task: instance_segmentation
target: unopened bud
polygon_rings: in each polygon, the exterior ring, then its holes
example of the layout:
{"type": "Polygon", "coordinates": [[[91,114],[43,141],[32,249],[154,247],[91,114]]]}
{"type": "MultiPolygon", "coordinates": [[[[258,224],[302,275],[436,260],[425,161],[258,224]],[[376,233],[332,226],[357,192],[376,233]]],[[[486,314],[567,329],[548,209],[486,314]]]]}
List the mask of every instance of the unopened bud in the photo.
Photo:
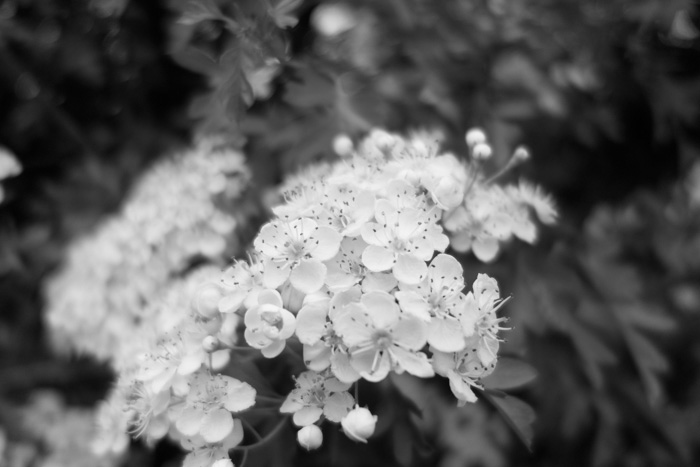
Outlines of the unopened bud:
{"type": "Polygon", "coordinates": [[[471,148],[477,145],[477,144],[486,143],[487,140],[486,135],[482,129],[478,128],[473,128],[466,132],[465,138],[467,145],[471,148]]]}
{"type": "Polygon", "coordinates": [[[368,438],[374,433],[377,420],[377,416],[372,414],[367,408],[362,408],[356,405],[356,407],[347,414],[341,421],[341,425],[344,433],[351,439],[359,442],[366,443],[368,438]]]}
{"type": "Polygon", "coordinates": [[[488,144],[484,143],[479,143],[474,146],[472,151],[472,155],[475,160],[486,160],[490,158],[492,154],[492,148],[488,144]]]}
{"type": "Polygon", "coordinates": [[[354,145],[351,139],[345,134],[342,134],[335,137],[333,141],[333,149],[339,156],[344,157],[351,155],[354,148],[354,145]]]}
{"type": "Polygon", "coordinates": [[[514,163],[515,162],[524,162],[530,159],[530,153],[526,147],[522,146],[518,146],[514,152],[512,158],[514,163]]]}
{"type": "Polygon", "coordinates": [[[299,444],[307,450],[313,450],[319,448],[321,445],[323,440],[323,436],[322,432],[318,426],[311,424],[313,425],[306,426],[300,429],[297,434],[297,439],[299,444]]]}
{"type": "Polygon", "coordinates": [[[221,344],[218,338],[214,336],[210,335],[203,339],[202,344],[203,349],[208,353],[213,353],[221,348],[221,344]]]}

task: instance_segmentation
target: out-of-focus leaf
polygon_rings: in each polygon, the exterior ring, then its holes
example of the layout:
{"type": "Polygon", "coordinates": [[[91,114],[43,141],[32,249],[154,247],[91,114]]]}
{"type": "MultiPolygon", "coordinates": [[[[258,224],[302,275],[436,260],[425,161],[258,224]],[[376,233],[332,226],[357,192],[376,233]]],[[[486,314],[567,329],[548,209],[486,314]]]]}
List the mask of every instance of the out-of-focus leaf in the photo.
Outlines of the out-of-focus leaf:
{"type": "Polygon", "coordinates": [[[294,27],[298,22],[298,18],[293,13],[304,0],[273,0],[273,4],[268,10],[268,14],[271,16],[275,23],[279,28],[294,27]]]}
{"type": "Polygon", "coordinates": [[[614,351],[595,334],[582,325],[575,325],[570,330],[570,337],[580,356],[584,364],[584,369],[594,387],[601,388],[603,384],[602,366],[611,365],[618,362],[618,357],[614,351]]]}
{"type": "Polygon", "coordinates": [[[505,357],[499,359],[495,371],[490,375],[481,380],[482,384],[487,388],[492,389],[506,390],[519,388],[526,385],[532,381],[537,377],[537,372],[530,364],[518,359],[505,357]]]}
{"type": "Polygon", "coordinates": [[[190,0],[185,7],[179,22],[183,24],[190,25],[196,24],[203,21],[221,19],[223,18],[223,14],[214,0],[190,0]]]}
{"type": "Polygon", "coordinates": [[[285,86],[284,99],[286,102],[295,107],[302,108],[316,107],[333,105],[336,97],[334,83],[323,75],[309,67],[304,66],[295,69],[297,78],[289,81],[285,86]]]}
{"type": "Polygon", "coordinates": [[[531,451],[533,436],[534,434],[532,425],[536,419],[535,411],[529,404],[518,398],[489,391],[481,393],[492,403],[525,446],[531,451]]]}

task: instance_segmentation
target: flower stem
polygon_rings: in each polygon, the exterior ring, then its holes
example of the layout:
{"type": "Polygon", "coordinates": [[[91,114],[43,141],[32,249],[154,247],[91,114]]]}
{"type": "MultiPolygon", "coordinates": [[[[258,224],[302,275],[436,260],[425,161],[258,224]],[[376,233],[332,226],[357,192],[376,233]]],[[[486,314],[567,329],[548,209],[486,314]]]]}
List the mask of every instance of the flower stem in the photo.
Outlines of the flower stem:
{"type": "MultiPolygon", "coordinates": [[[[289,417],[290,416],[284,416],[272,431],[271,431],[263,438],[259,439],[259,441],[247,446],[238,446],[234,448],[234,450],[245,451],[256,449],[267,444],[280,432],[282,428],[285,424],[289,417]]],[[[256,434],[258,432],[253,429],[253,434],[256,434]]],[[[260,436],[259,434],[256,436],[260,436]]]]}

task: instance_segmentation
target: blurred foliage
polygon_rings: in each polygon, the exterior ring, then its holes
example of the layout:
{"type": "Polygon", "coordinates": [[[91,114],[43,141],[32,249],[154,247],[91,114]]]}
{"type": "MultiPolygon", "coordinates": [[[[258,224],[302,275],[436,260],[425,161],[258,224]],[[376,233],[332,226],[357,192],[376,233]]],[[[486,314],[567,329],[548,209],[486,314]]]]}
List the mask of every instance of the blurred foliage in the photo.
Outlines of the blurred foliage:
{"type": "MultiPolygon", "coordinates": [[[[535,408],[532,454],[523,449],[498,413],[504,400],[494,386],[489,395],[493,403],[459,409],[445,405],[445,387],[411,388],[402,383],[396,406],[416,406],[381,418],[401,427],[358,451],[349,445],[332,460],[352,466],[351,452],[359,452],[359,462],[394,465],[505,465],[680,466],[700,463],[700,346],[696,335],[700,325],[700,235],[699,176],[684,177],[698,157],[700,108],[700,11],[694,0],[469,0],[356,0],[352,2],[309,0],[86,0],[82,1],[6,0],[0,3],[0,144],[19,159],[24,172],[1,182],[5,198],[0,205],[0,373],[4,404],[24,403],[29,390],[51,386],[71,395],[70,404],[88,405],[101,396],[109,378],[86,361],[57,361],[42,342],[40,282],[59,263],[66,241],[92,228],[104,214],[116,209],[135,176],[162,153],[195,135],[217,134],[235,146],[245,146],[260,191],[300,167],[332,157],[331,142],[339,131],[356,137],[376,126],[399,131],[422,127],[439,129],[454,152],[466,154],[463,132],[472,125],[485,126],[496,149],[492,167],[501,167],[516,144],[530,146],[533,159],[511,173],[544,184],[561,204],[561,225],[545,233],[536,248],[517,243],[486,270],[516,297],[506,309],[514,328],[504,351],[531,363],[540,375],[528,385],[510,390],[535,408]],[[420,436],[435,450],[419,453],[420,436]],[[76,387],[101,380],[91,392],[76,387]]],[[[532,423],[530,412],[517,403],[509,408],[522,438],[532,423]]],[[[326,465],[330,460],[318,454],[297,454],[303,465],[326,465]]],[[[464,257],[465,277],[485,269],[470,257],[464,257]]],[[[153,464],[172,458],[159,450],[153,464]]]]}

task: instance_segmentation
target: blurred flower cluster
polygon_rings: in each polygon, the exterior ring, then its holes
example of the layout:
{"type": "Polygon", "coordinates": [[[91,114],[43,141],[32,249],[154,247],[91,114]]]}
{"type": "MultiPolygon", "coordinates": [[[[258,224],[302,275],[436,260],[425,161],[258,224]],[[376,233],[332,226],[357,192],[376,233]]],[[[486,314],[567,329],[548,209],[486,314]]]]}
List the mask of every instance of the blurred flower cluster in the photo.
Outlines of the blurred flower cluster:
{"type": "MultiPolygon", "coordinates": [[[[74,243],[67,251],[63,266],[47,281],[45,291],[47,306],[46,316],[57,347],[71,347],[104,359],[120,360],[122,351],[132,343],[123,337],[132,335],[147,323],[147,327],[159,320],[160,308],[153,303],[155,297],[165,297],[165,287],[195,264],[219,259],[235,248],[233,232],[237,224],[235,216],[226,206],[226,201],[238,197],[244,188],[248,175],[242,155],[227,149],[218,149],[215,141],[204,139],[195,148],[158,163],[137,183],[120,212],[100,224],[95,231],[74,243]]],[[[163,324],[160,328],[165,331],[173,326],[163,324]]]]}

